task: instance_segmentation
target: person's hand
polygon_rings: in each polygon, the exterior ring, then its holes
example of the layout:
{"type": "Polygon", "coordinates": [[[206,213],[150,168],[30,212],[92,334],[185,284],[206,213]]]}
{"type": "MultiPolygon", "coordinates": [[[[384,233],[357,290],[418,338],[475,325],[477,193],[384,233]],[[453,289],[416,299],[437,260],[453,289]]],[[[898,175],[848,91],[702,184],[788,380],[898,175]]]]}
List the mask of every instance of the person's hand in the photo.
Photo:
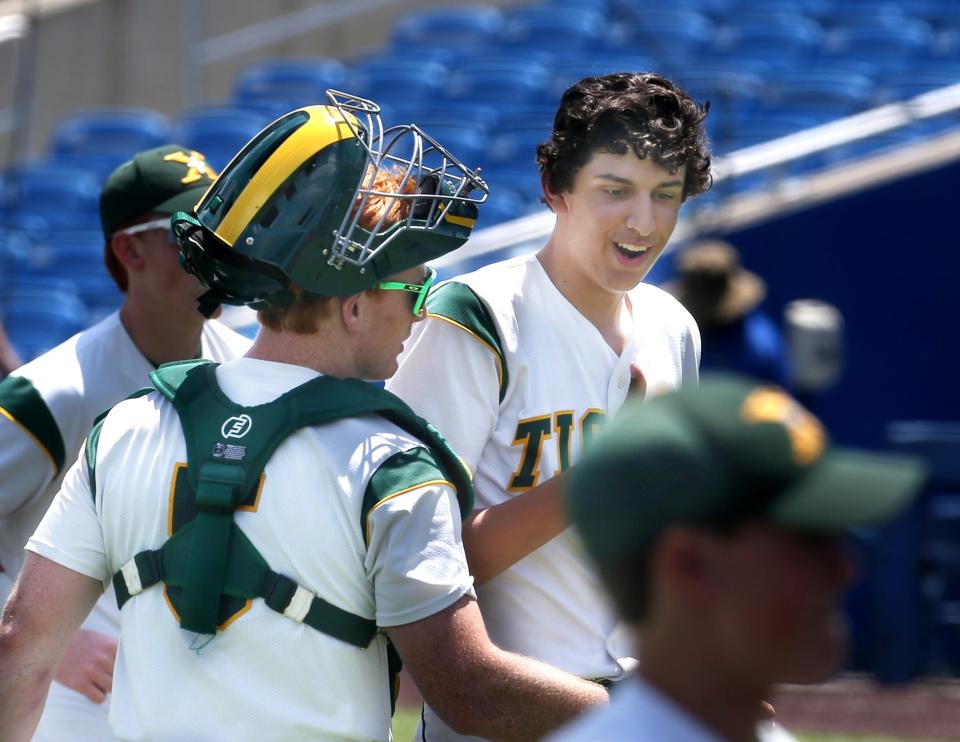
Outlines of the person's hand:
{"type": "Polygon", "coordinates": [[[95,703],[102,703],[111,690],[114,666],[117,650],[117,640],[101,633],[80,629],[70,642],[55,676],[56,680],[63,685],[82,694],[95,703]]]}

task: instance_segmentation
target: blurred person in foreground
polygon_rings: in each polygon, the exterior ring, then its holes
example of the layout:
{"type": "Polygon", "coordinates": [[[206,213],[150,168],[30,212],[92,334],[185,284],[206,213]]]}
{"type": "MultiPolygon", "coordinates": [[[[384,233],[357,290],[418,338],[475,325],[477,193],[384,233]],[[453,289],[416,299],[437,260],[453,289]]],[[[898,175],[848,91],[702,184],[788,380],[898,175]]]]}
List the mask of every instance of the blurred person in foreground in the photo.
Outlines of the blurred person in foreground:
{"type": "MultiPolygon", "coordinates": [[[[643,279],[667,246],[684,202],[710,188],[710,157],[704,130],[706,110],[671,81],[657,74],[625,72],[583,79],[564,91],[549,138],[536,149],[545,201],[556,215],[555,227],[539,252],[496,263],[443,283],[428,302],[428,319],[416,328],[387,387],[437,426],[476,474],[477,508],[464,526],[464,543],[486,624],[495,643],[607,686],[624,675],[636,655],[595,575],[570,531],[558,494],[564,478],[609,415],[614,414],[629,396],[697,383],[700,338],[694,320],[676,299],[643,279]]],[[[423,715],[423,735],[430,740],[460,739],[427,706],[423,715]]]]}
{"type": "Polygon", "coordinates": [[[676,297],[695,318],[701,334],[701,370],[735,372],[772,382],[786,388],[792,387],[789,352],[782,330],[760,307],[768,292],[764,280],[741,265],[739,252],[730,243],[720,240],[701,240],[681,249],[674,258],[678,277],[662,285],[664,289],[676,297]]]}
{"type": "MultiPolygon", "coordinates": [[[[146,384],[150,372],[162,363],[192,357],[226,362],[243,354],[251,342],[215,320],[206,320],[196,305],[205,288],[180,266],[178,249],[170,225],[170,214],[193,207],[213,181],[214,174],[201,154],[174,144],[140,152],[119,167],[107,179],[100,196],[100,215],[105,242],[104,258],[107,269],[125,295],[120,307],[101,321],[12,372],[0,385],[0,596],[4,602],[25,558],[24,546],[49,507],[96,416],[146,384]]],[[[112,593],[109,589],[87,618],[66,651],[54,681],[35,740],[39,742],[102,742],[111,738],[107,717],[120,618],[112,593]]]]}
{"type": "Polygon", "coordinates": [[[648,740],[753,742],[776,733],[767,721],[757,730],[757,709],[776,683],[812,683],[824,680],[844,662],[848,628],[839,602],[854,573],[844,551],[845,531],[855,527],[883,525],[903,509],[923,483],[922,467],[910,459],[831,447],[819,421],[779,388],[737,376],[704,376],[700,387],[665,394],[641,406],[628,403],[574,470],[566,496],[571,518],[618,609],[642,645],[640,665],[631,678],[615,687],[609,706],[586,715],[551,738],[551,742],[648,740]]]}
{"type": "Polygon", "coordinates": [[[469,473],[438,433],[394,396],[360,379],[388,378],[412,325],[419,319],[434,273],[423,264],[460,246],[469,236],[487,189],[475,174],[412,125],[382,130],[375,103],[329,91],[330,105],[303,108],[279,118],[245,146],[197,205],[196,216],[173,215],[185,265],[211,288],[200,303],[207,313],[223,301],[258,308],[261,330],[246,357],[221,365],[193,361],[161,367],[151,376],[155,389],[119,404],[99,422],[27,550],[31,552],[5,611],[0,638],[0,715],[11,738],[27,739],[47,685],[71,632],[111,579],[121,605],[121,635],[110,722],[121,739],[302,740],[389,740],[395,675],[401,657],[424,696],[454,729],[501,738],[535,739],[608,696],[596,685],[494,647],[484,632],[460,540],[461,515],[471,511],[473,492],[469,473]]]}

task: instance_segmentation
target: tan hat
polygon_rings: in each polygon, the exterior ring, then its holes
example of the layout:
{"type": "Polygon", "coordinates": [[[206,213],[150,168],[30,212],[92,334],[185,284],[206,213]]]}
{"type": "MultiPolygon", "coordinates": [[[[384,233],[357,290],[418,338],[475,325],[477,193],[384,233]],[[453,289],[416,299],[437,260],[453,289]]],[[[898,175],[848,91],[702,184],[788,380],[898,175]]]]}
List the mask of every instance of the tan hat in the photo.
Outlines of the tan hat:
{"type": "Polygon", "coordinates": [[[744,316],[761,303],[766,295],[766,288],[762,278],[740,266],[738,252],[728,243],[718,240],[697,242],[679,253],[676,259],[678,278],[664,283],[663,288],[677,298],[691,313],[700,325],[722,324],[734,321],[744,316]]]}

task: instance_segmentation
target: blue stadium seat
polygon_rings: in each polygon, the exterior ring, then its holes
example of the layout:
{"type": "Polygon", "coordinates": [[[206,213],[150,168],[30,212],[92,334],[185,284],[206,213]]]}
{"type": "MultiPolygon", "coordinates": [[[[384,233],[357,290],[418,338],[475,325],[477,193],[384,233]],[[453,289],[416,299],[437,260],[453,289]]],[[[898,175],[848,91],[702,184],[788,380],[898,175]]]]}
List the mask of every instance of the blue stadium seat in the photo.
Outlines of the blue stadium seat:
{"type": "Polygon", "coordinates": [[[724,68],[717,65],[697,65],[679,69],[673,73],[673,80],[685,90],[699,103],[710,102],[710,111],[707,121],[708,130],[712,130],[726,122],[730,122],[740,110],[751,109],[759,101],[765,89],[764,77],[755,72],[724,68]]]}
{"type": "Polygon", "coordinates": [[[768,107],[820,113],[828,112],[838,116],[849,115],[866,109],[877,102],[880,91],[871,78],[866,75],[839,68],[833,69],[829,67],[815,68],[800,67],[786,71],[770,85],[764,97],[764,102],[768,107]]]}
{"type": "Polygon", "coordinates": [[[571,85],[588,76],[596,76],[628,71],[656,71],[658,66],[653,58],[640,53],[625,50],[621,53],[601,54],[593,53],[560,60],[550,65],[550,94],[557,102],[565,90],[571,85]]]}
{"type": "Polygon", "coordinates": [[[519,117],[515,121],[505,123],[490,134],[490,143],[488,157],[489,165],[495,168],[501,164],[524,163],[534,167],[537,146],[549,137],[552,128],[550,120],[525,120],[519,117]]]}
{"type": "Polygon", "coordinates": [[[824,5],[816,15],[817,20],[821,22],[827,29],[840,28],[868,27],[875,26],[895,28],[905,20],[904,4],[891,0],[833,0],[824,5]]]}
{"type": "Polygon", "coordinates": [[[398,54],[417,52],[422,49],[439,48],[454,49],[463,52],[484,48],[495,43],[503,28],[503,15],[497,8],[486,6],[473,6],[469,7],[451,6],[407,12],[394,26],[391,35],[390,47],[398,54]]]}
{"type": "Polygon", "coordinates": [[[21,278],[10,282],[4,288],[2,299],[2,313],[5,329],[10,340],[25,362],[30,360],[65,340],[88,325],[87,311],[76,289],[71,282],[44,277],[40,279],[21,278]]]}
{"type": "Polygon", "coordinates": [[[833,32],[824,56],[828,60],[841,60],[845,59],[864,61],[874,64],[881,73],[896,72],[918,60],[934,58],[936,38],[930,26],[921,21],[904,19],[896,28],[877,27],[845,28],[833,32]]]}
{"type": "Polygon", "coordinates": [[[712,46],[716,30],[712,21],[700,12],[658,10],[654,11],[640,11],[624,25],[612,29],[608,39],[607,51],[628,49],[641,50],[643,54],[657,59],[661,64],[693,63],[708,52],[712,46]]]}
{"type": "Polygon", "coordinates": [[[214,105],[194,108],[183,111],[174,118],[172,130],[172,141],[201,152],[212,167],[218,171],[223,169],[237,152],[255,135],[271,121],[271,117],[258,110],[225,105],[218,106],[214,105]]]}
{"type": "Polygon", "coordinates": [[[793,64],[798,60],[815,56],[821,49],[824,39],[824,33],[817,22],[800,15],[781,15],[762,20],[754,19],[726,26],[718,33],[713,50],[719,62],[747,60],[772,64],[777,61],[781,66],[793,64]]]}
{"type": "Polygon", "coordinates": [[[912,0],[904,9],[905,13],[910,17],[925,21],[935,28],[940,29],[960,28],[960,4],[953,0],[912,0]]]}
{"type": "Polygon", "coordinates": [[[798,110],[767,110],[739,111],[723,130],[713,131],[712,143],[718,152],[724,154],[802,131],[825,123],[833,118],[832,114],[815,113],[798,110]]]}
{"type": "Polygon", "coordinates": [[[469,100],[441,100],[417,102],[411,101],[391,105],[390,118],[384,121],[384,126],[409,123],[416,123],[422,129],[429,133],[436,128],[445,127],[453,127],[462,125],[477,126],[489,131],[501,120],[501,107],[488,103],[480,103],[469,100]]]}
{"type": "Polygon", "coordinates": [[[591,12],[600,13],[604,18],[609,20],[614,10],[614,6],[617,0],[546,0],[545,5],[551,7],[557,8],[583,10],[591,12]]]}
{"type": "Polygon", "coordinates": [[[542,195],[540,176],[531,152],[530,159],[510,161],[499,163],[485,167],[482,174],[483,178],[490,186],[492,194],[502,189],[514,192],[522,198],[528,208],[535,207],[542,195]]]}
{"type": "Polygon", "coordinates": [[[948,86],[960,83],[960,64],[950,65],[941,65],[934,66],[917,69],[907,69],[884,78],[880,81],[881,97],[883,101],[894,101],[907,99],[948,86]]]}
{"type": "Polygon", "coordinates": [[[256,62],[243,68],[235,79],[232,95],[233,104],[243,107],[267,107],[275,116],[306,105],[329,103],[325,91],[330,88],[341,90],[346,86],[348,76],[346,67],[338,60],[319,57],[279,58],[256,62]]]}
{"type": "Polygon", "coordinates": [[[451,72],[447,89],[447,97],[452,100],[467,100],[499,106],[528,103],[539,100],[547,102],[550,77],[547,67],[538,62],[514,60],[502,56],[496,59],[470,60],[451,72]]]}
{"type": "Polygon", "coordinates": [[[95,170],[104,180],[114,168],[140,151],[169,143],[170,125],[167,117],[157,111],[136,107],[104,107],[79,111],[62,118],[53,130],[48,146],[48,153],[51,158],[64,163],[95,170]]]}
{"type": "Polygon", "coordinates": [[[827,9],[830,0],[765,0],[761,3],[743,3],[734,11],[719,19],[718,24],[734,24],[776,21],[786,17],[803,17],[807,19],[816,21],[827,9]]]}
{"type": "Polygon", "coordinates": [[[480,206],[476,229],[482,229],[523,216],[528,210],[527,199],[515,192],[507,188],[497,188],[491,192],[486,202],[480,206]]]}
{"type": "Polygon", "coordinates": [[[443,63],[398,55],[369,59],[350,65],[348,89],[351,93],[371,99],[392,109],[410,103],[435,101],[443,98],[448,76],[448,69],[443,63]]]}
{"type": "Polygon", "coordinates": [[[123,295],[104,266],[104,238],[101,231],[85,230],[53,230],[43,238],[34,242],[31,259],[24,262],[16,276],[22,278],[51,279],[55,281],[68,281],[74,286],[87,311],[87,322],[93,323],[121,305],[123,295]]]}
{"type": "MultiPolygon", "coordinates": [[[[480,126],[471,126],[460,123],[448,126],[433,125],[430,130],[423,130],[466,166],[471,169],[484,165],[487,158],[487,130],[480,126]]],[[[440,167],[442,154],[434,150],[424,152],[423,161],[427,167],[440,167]]]]}
{"type": "Polygon", "coordinates": [[[582,52],[593,52],[601,43],[607,31],[607,22],[602,13],[582,8],[549,6],[525,6],[504,12],[505,22],[503,31],[499,38],[499,45],[508,52],[515,48],[534,48],[560,51],[565,56],[582,52]]]}
{"type": "Polygon", "coordinates": [[[51,227],[99,228],[99,199],[101,180],[97,174],[88,170],[41,162],[23,164],[5,172],[6,184],[2,194],[3,208],[8,226],[19,228],[35,233],[41,233],[51,227]]]}

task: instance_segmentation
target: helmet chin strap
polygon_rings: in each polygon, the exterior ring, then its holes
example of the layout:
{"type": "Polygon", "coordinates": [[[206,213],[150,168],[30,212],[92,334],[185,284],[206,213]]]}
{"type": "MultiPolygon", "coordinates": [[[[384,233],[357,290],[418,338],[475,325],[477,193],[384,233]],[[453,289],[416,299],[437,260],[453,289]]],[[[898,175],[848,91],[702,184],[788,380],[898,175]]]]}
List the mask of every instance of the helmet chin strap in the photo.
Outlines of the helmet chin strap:
{"type": "Polygon", "coordinates": [[[222,292],[216,289],[209,289],[198,298],[198,311],[208,320],[217,310],[223,302],[224,297],[222,292]]]}

